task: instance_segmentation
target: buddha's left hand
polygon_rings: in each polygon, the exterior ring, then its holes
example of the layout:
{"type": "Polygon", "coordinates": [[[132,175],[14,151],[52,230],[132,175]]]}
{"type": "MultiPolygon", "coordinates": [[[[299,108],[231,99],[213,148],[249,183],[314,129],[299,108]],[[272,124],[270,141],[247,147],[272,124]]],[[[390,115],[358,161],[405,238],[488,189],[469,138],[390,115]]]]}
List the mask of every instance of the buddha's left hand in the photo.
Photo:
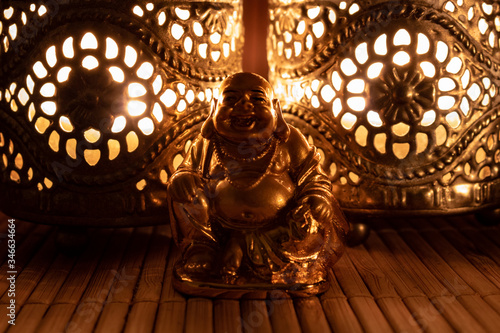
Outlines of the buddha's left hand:
{"type": "Polygon", "coordinates": [[[307,207],[311,213],[313,218],[317,221],[321,222],[325,222],[330,220],[334,217],[332,208],[331,204],[328,199],[317,195],[310,195],[305,197],[301,201],[301,206],[307,207]]]}
{"type": "Polygon", "coordinates": [[[315,195],[311,195],[303,198],[298,206],[292,210],[289,216],[289,219],[292,237],[302,239],[308,235],[317,233],[322,227],[321,225],[333,218],[333,211],[330,202],[326,199],[315,195]]]}

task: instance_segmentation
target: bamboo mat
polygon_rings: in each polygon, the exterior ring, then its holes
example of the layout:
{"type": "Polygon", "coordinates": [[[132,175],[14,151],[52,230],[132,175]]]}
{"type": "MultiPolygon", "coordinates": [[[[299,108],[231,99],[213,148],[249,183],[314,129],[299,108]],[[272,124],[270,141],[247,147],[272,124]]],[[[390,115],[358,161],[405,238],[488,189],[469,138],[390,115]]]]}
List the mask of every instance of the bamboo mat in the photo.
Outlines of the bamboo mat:
{"type": "Polygon", "coordinates": [[[500,332],[500,226],[482,226],[471,216],[411,219],[371,220],[374,229],[365,244],[350,249],[330,271],[331,288],[322,296],[299,299],[263,300],[229,300],[184,297],[172,288],[172,267],[178,253],[172,241],[168,226],[121,229],[90,229],[90,242],[80,253],[71,255],[59,251],[54,244],[56,228],[16,220],[16,326],[7,323],[8,288],[7,275],[7,217],[0,213],[0,332],[134,332],[284,332],[288,333],[307,332],[500,332]]]}

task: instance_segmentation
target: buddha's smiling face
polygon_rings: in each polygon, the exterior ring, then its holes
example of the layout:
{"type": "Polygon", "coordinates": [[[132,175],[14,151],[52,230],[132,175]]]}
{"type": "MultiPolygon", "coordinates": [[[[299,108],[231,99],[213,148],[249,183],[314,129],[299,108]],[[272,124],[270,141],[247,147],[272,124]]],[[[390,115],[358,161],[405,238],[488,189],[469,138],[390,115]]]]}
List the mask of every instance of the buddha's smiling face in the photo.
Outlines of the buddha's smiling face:
{"type": "Polygon", "coordinates": [[[267,81],[256,75],[248,73],[239,73],[228,78],[223,82],[220,88],[220,96],[217,102],[214,117],[214,126],[219,135],[226,139],[235,143],[241,143],[241,142],[258,144],[266,141],[271,137],[277,126],[277,115],[273,105],[273,95],[272,88],[267,81]]]}

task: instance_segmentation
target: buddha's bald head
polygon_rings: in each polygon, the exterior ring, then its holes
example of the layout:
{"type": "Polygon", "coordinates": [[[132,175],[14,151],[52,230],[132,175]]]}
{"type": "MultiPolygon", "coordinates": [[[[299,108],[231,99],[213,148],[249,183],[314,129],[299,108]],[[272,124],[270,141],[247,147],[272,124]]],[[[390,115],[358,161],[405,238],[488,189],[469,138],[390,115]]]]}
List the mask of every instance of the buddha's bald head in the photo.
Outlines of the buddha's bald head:
{"type": "Polygon", "coordinates": [[[267,80],[256,74],[244,72],[231,75],[222,82],[219,91],[218,99],[214,99],[214,108],[206,124],[202,130],[202,134],[206,137],[214,130],[221,136],[226,139],[233,142],[251,142],[267,141],[273,134],[281,139],[287,140],[288,132],[288,127],[283,119],[279,102],[275,99],[272,87],[267,80]]]}

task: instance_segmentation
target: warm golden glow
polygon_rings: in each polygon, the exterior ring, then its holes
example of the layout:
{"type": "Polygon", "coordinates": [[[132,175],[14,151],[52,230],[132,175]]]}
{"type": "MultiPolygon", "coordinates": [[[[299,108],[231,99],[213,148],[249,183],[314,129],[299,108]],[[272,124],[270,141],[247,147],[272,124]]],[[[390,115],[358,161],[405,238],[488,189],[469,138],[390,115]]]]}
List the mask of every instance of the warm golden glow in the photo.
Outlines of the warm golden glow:
{"type": "Polygon", "coordinates": [[[435,76],[436,72],[436,69],[434,65],[430,62],[425,61],[420,63],[420,67],[423,71],[424,75],[431,78],[435,76]]]}
{"type": "Polygon", "coordinates": [[[51,84],[50,82],[43,85],[40,90],[40,94],[44,97],[52,97],[55,95],[56,91],[56,87],[52,82],[51,84]]]}
{"type": "Polygon", "coordinates": [[[39,61],[34,64],[33,69],[36,76],[41,79],[46,77],[48,73],[46,69],[43,64],[39,61]]]}
{"type": "Polygon", "coordinates": [[[449,49],[447,44],[441,41],[438,41],[437,45],[436,54],[436,59],[441,63],[445,61],[448,55],[448,51],[449,49]]]}
{"type": "Polygon", "coordinates": [[[58,152],[59,150],[60,135],[59,135],[57,131],[54,130],[51,134],[49,138],[49,146],[54,152],[58,152]]]}
{"type": "Polygon", "coordinates": [[[65,132],[69,133],[73,131],[74,128],[70,120],[70,119],[65,116],[61,116],[59,120],[59,124],[61,129],[65,132]]]}
{"type": "Polygon", "coordinates": [[[147,80],[151,78],[154,72],[154,68],[152,64],[148,62],[144,62],[139,68],[137,71],[137,76],[142,79],[147,80]]]}
{"type": "Polygon", "coordinates": [[[381,55],[386,55],[388,50],[387,49],[387,36],[386,34],[382,34],[382,35],[378,37],[374,44],[374,50],[376,54],[381,55]]]}
{"type": "Polygon", "coordinates": [[[161,122],[163,119],[163,112],[161,106],[157,103],[155,103],[153,109],[152,113],[154,118],[159,122],[161,122]]]}
{"type": "Polygon", "coordinates": [[[364,43],[362,43],[356,47],[355,54],[356,59],[360,64],[364,64],[369,58],[368,53],[368,45],[365,41],[364,43]]]}
{"type": "Polygon", "coordinates": [[[46,60],[50,67],[54,67],[56,64],[57,63],[56,48],[55,46],[50,46],[46,52],[46,60]]]}
{"type": "Polygon", "coordinates": [[[90,166],[94,166],[99,162],[101,155],[101,151],[98,149],[88,149],[84,150],[84,156],[85,160],[90,166]]]}
{"type": "Polygon", "coordinates": [[[44,113],[51,116],[55,114],[57,110],[57,107],[55,102],[47,101],[48,102],[44,102],[41,104],[41,108],[44,113]]]}
{"type": "Polygon", "coordinates": [[[345,113],[343,117],[341,119],[341,123],[343,127],[347,130],[348,130],[352,129],[355,124],[357,120],[357,118],[354,114],[350,113],[345,113]]]}
{"type": "Polygon", "coordinates": [[[66,66],[60,69],[57,74],[57,81],[61,83],[68,81],[69,75],[72,69],[71,68],[66,66]]]}
{"type": "Polygon", "coordinates": [[[147,108],[147,104],[143,102],[134,100],[128,102],[127,107],[128,113],[132,116],[139,116],[143,114],[145,112],[147,108]]]}
{"type": "Polygon", "coordinates": [[[430,42],[427,36],[421,33],[419,33],[417,39],[418,37],[417,46],[417,54],[424,54],[428,52],[430,48],[430,42]]]}
{"type": "Polygon", "coordinates": [[[133,98],[138,97],[144,96],[147,92],[146,88],[141,84],[139,83],[130,83],[128,87],[128,95],[133,98]]]}
{"type": "Polygon", "coordinates": [[[180,25],[176,23],[174,23],[171,28],[171,34],[174,39],[179,40],[180,40],[184,33],[184,28],[180,25]]]}
{"type": "Polygon", "coordinates": [[[67,58],[72,58],[74,57],[73,38],[74,37],[68,37],[63,44],[63,55],[67,58]]]}
{"type": "Polygon", "coordinates": [[[25,106],[28,102],[30,97],[24,88],[19,89],[18,98],[22,105],[25,106]]]}
{"type": "Polygon", "coordinates": [[[411,39],[410,35],[406,29],[399,29],[394,36],[393,44],[396,46],[406,45],[410,45],[411,43],[411,39]]]}
{"type": "Polygon", "coordinates": [[[84,132],[84,136],[87,141],[91,143],[95,143],[100,140],[101,134],[98,130],[91,128],[84,132]]]}
{"type": "Polygon", "coordinates": [[[98,47],[98,43],[96,38],[94,34],[90,32],[88,32],[83,36],[81,41],[80,44],[82,50],[89,49],[97,49],[98,47]]]}
{"type": "Polygon", "coordinates": [[[408,53],[404,51],[400,51],[396,53],[393,58],[393,61],[396,65],[403,66],[409,63],[411,59],[408,53]]]}
{"type": "Polygon", "coordinates": [[[163,104],[167,107],[171,107],[176,103],[177,97],[174,91],[170,89],[168,89],[161,95],[160,99],[163,104]]]}
{"type": "Polygon", "coordinates": [[[368,68],[367,72],[367,76],[369,79],[373,79],[377,78],[380,74],[384,66],[383,63],[379,62],[378,62],[371,64],[368,68]]]}
{"type": "Polygon", "coordinates": [[[144,135],[149,135],[153,133],[154,131],[154,122],[149,118],[143,118],[138,122],[138,126],[144,135]]]}
{"type": "Polygon", "coordinates": [[[455,57],[453,58],[452,58],[446,67],[446,71],[452,74],[457,74],[460,70],[462,67],[462,61],[460,58],[456,57],[455,57]]]}
{"type": "Polygon", "coordinates": [[[410,145],[407,143],[394,143],[393,146],[393,152],[395,156],[399,159],[404,159],[408,154],[410,150],[410,145]]]}
{"type": "Polygon", "coordinates": [[[105,57],[108,59],[113,59],[117,57],[119,51],[117,43],[112,39],[111,38],[107,38],[106,41],[106,48],[105,57]]]}
{"type": "Polygon", "coordinates": [[[50,125],[50,120],[46,119],[47,118],[39,117],[35,123],[35,129],[36,129],[38,133],[42,134],[45,133],[45,132],[50,125]]]}
{"type": "Polygon", "coordinates": [[[124,60],[125,64],[129,67],[133,67],[135,64],[137,60],[138,54],[137,56],[137,52],[133,47],[129,46],[126,46],[125,51],[125,55],[124,60]]]}
{"type": "Polygon", "coordinates": [[[112,76],[112,77],[114,81],[120,83],[124,82],[125,77],[124,73],[119,67],[113,66],[108,69],[108,70],[112,76]]]}
{"type": "Polygon", "coordinates": [[[108,140],[108,145],[109,157],[108,157],[110,161],[113,160],[119,155],[120,151],[120,145],[119,141],[113,139],[109,139],[111,140],[108,140]]]}
{"type": "Polygon", "coordinates": [[[82,61],[82,67],[86,68],[88,70],[92,70],[98,67],[99,65],[99,61],[93,56],[86,56],[82,61]]]}
{"type": "Polygon", "coordinates": [[[461,123],[461,120],[459,114],[456,112],[452,112],[445,116],[445,118],[446,120],[452,128],[456,128],[455,129],[459,127],[461,123]]]}
{"type": "Polygon", "coordinates": [[[139,144],[139,139],[136,133],[132,131],[126,135],[127,150],[129,153],[134,151],[138,148],[139,144]]]}
{"type": "Polygon", "coordinates": [[[69,156],[74,159],[76,159],[77,158],[76,151],[77,142],[76,139],[72,138],[70,139],[68,139],[66,143],[66,151],[69,156]]]}
{"type": "Polygon", "coordinates": [[[176,15],[182,20],[188,20],[190,17],[190,11],[185,9],[183,9],[176,7],[175,10],[176,15]]]}
{"type": "Polygon", "coordinates": [[[23,159],[22,155],[18,153],[15,158],[14,160],[14,164],[17,169],[21,170],[23,167],[24,162],[23,159]]]}
{"type": "Polygon", "coordinates": [[[471,87],[467,90],[467,94],[473,101],[477,101],[480,96],[481,92],[481,90],[478,84],[475,83],[471,85],[471,87]]]}

